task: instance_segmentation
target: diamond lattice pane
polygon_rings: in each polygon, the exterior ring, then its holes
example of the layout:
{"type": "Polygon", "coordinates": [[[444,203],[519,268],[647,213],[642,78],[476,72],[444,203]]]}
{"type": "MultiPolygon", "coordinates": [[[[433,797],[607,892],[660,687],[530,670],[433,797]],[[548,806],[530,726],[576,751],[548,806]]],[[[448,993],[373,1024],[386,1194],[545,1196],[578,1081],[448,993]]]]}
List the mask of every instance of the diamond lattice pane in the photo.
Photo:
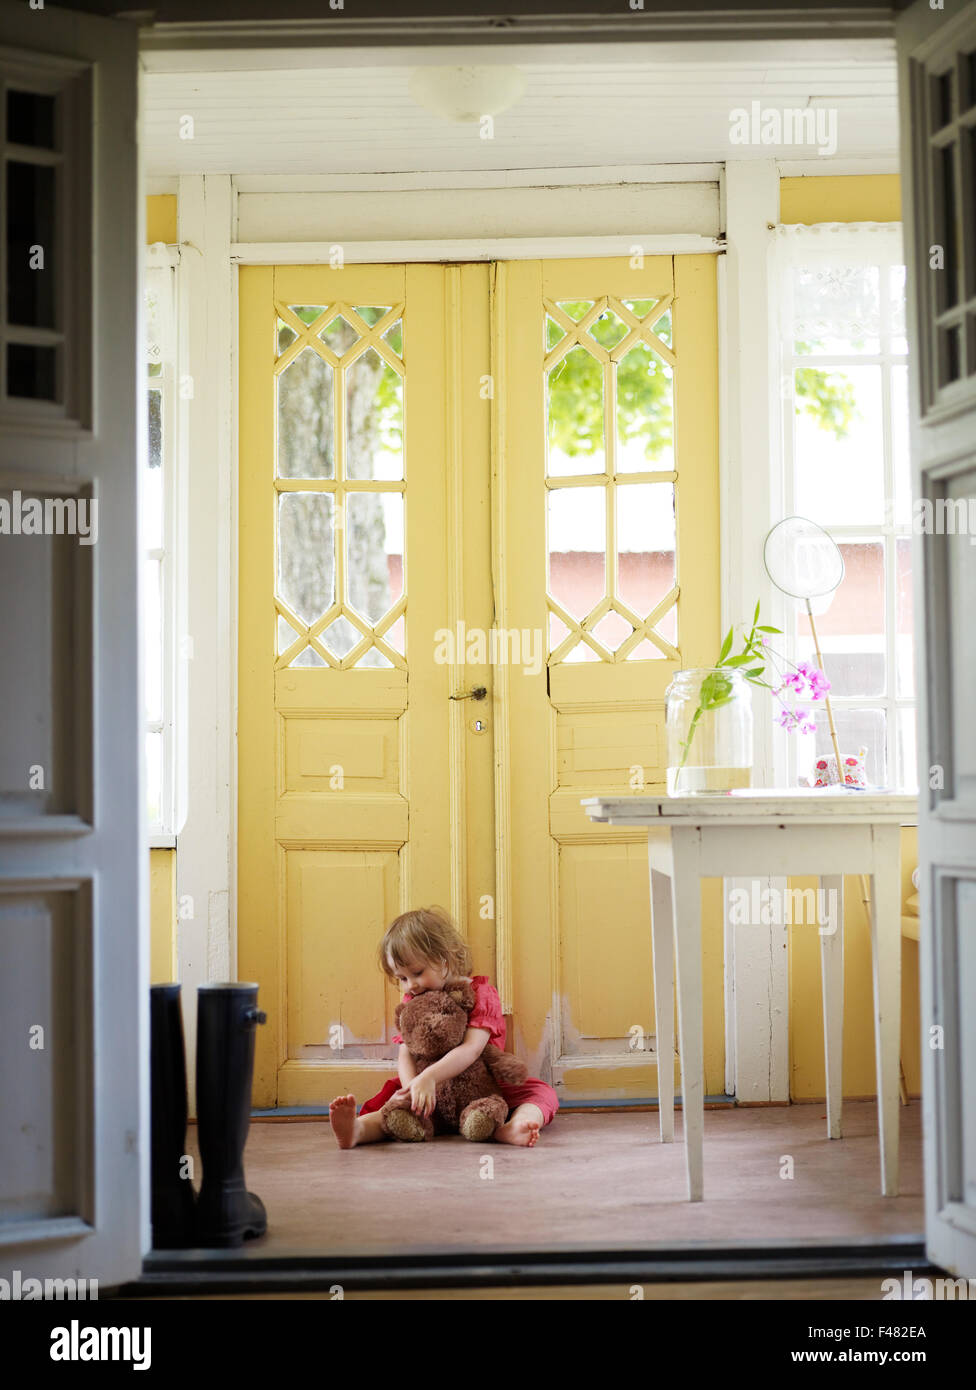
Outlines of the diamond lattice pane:
{"type": "Polygon", "coordinates": [[[392,306],[361,306],[354,306],[355,311],[369,327],[373,326],[383,318],[389,311],[392,306]]]}
{"type": "Polygon", "coordinates": [[[545,348],[546,352],[550,351],[554,347],[567,335],[562,326],[555,321],[551,316],[546,315],[545,320],[545,348]]]}
{"type": "Polygon", "coordinates": [[[383,339],[390,347],[394,353],[401,357],[403,354],[403,328],[402,319],[397,319],[386,331],[383,335],[383,339]]]}
{"type": "Polygon", "coordinates": [[[604,427],[604,373],[602,364],[582,347],[575,347],[549,371],[547,383],[547,472],[550,477],[578,475],[603,472],[605,468],[604,427]]]}
{"type": "Polygon", "coordinates": [[[334,599],[334,501],[329,493],[285,493],[278,496],[277,557],[277,595],[305,624],[310,624],[327,611],[334,599]]]}
{"type": "Polygon", "coordinates": [[[346,369],[346,476],[351,479],[398,480],[403,478],[403,381],[397,371],[384,361],[371,347],[346,369]]]}
{"type": "Polygon", "coordinates": [[[291,326],[286,323],[279,317],[276,322],[276,355],[280,355],[296,340],[298,335],[291,326]]]}
{"type": "Polygon", "coordinates": [[[394,664],[389,658],[376,647],[370,647],[355,663],[355,667],[392,668],[394,664]]]}
{"type": "Polygon", "coordinates": [[[324,667],[328,664],[319,653],[310,647],[306,646],[289,662],[289,669],[296,667],[303,668],[313,668],[324,667]]]}
{"type": "Polygon", "coordinates": [[[299,638],[300,634],[280,613],[277,617],[277,654],[281,654],[285,651],[299,638]]]}
{"type": "Polygon", "coordinates": [[[669,308],[657,321],[651,320],[652,331],[668,348],[673,348],[672,335],[672,315],[669,308]]]}
{"type": "Polygon", "coordinates": [[[573,663],[596,662],[602,660],[595,651],[586,643],[581,641],[574,647],[573,647],[563,660],[567,663],[573,663]]]}
{"type": "Polygon", "coordinates": [[[639,320],[644,320],[652,310],[658,301],[654,299],[625,299],[620,302],[639,320]]]}
{"type": "Polygon", "coordinates": [[[318,336],[338,357],[342,356],[359,341],[360,335],[341,314],[333,318],[321,331],[318,336]]]}
{"type": "Polygon", "coordinates": [[[549,617],[549,652],[554,651],[564,641],[570,630],[556,614],[550,612],[549,617]]]}
{"type": "Polygon", "coordinates": [[[305,348],[277,377],[277,395],[276,466],[280,478],[330,479],[334,477],[334,399],[333,368],[312,348],[305,348]]]}
{"type": "Polygon", "coordinates": [[[595,341],[608,350],[612,349],[625,337],[630,330],[612,310],[607,309],[598,317],[590,327],[588,331],[595,341]]]}
{"type": "Polygon", "coordinates": [[[606,543],[605,520],[606,493],[604,487],[569,487],[551,490],[548,495],[548,590],[551,597],[573,616],[581,620],[591,611],[605,594],[606,576],[606,543]]]}
{"type": "Polygon", "coordinates": [[[615,651],[633,633],[634,629],[630,623],[614,610],[610,610],[592,630],[593,636],[605,647],[611,651],[615,651]]]}
{"type": "Polygon", "coordinates": [[[591,300],[580,300],[578,301],[565,301],[559,302],[558,307],[566,314],[576,322],[579,322],[589,310],[594,306],[595,301],[591,300]]]}
{"type": "Polygon", "coordinates": [[[321,640],[335,656],[341,659],[347,655],[362,639],[363,634],[348,621],[345,616],[341,615],[322,633],[321,640]]]}

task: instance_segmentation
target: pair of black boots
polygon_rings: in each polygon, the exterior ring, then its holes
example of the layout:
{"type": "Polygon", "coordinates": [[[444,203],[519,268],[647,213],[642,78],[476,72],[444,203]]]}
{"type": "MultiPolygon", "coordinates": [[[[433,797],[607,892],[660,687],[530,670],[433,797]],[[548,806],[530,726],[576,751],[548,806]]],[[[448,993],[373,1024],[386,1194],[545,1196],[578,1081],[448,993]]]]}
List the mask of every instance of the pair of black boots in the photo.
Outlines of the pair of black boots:
{"type": "Polygon", "coordinates": [[[267,1019],[256,1006],[258,985],[247,983],[207,984],[198,988],[196,1087],[198,1118],[198,1136],[203,1174],[198,1198],[186,1169],[185,1143],[187,1119],[186,1065],[179,984],[151,985],[151,1069],[152,1223],[154,1249],[239,1247],[246,1238],[264,1235],[268,1223],[262,1201],[245,1189],[243,1154],[249,1128],[256,1027],[267,1019]]]}

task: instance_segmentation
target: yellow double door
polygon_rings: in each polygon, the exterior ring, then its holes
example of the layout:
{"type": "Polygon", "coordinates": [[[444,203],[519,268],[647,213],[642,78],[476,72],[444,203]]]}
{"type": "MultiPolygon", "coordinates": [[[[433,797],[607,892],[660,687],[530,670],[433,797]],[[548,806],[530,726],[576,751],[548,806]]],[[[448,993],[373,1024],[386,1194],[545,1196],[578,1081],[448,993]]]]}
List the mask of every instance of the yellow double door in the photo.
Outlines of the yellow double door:
{"type": "Polygon", "coordinates": [[[366,1099],[395,1071],[392,1012],[399,998],[378,968],[377,946],[388,923],[404,909],[437,903],[449,911],[474,952],[473,972],[491,977],[508,1017],[508,1046],[568,1101],[657,1094],[646,847],[641,833],[591,824],[579,803],[587,794],[664,790],[664,694],[675,668],[711,664],[719,638],[716,276],[713,256],[481,264],[247,267],[240,272],[238,976],[259,982],[269,1026],[259,1031],[253,1101],[258,1107],[321,1105],[342,1091],[366,1099]]]}

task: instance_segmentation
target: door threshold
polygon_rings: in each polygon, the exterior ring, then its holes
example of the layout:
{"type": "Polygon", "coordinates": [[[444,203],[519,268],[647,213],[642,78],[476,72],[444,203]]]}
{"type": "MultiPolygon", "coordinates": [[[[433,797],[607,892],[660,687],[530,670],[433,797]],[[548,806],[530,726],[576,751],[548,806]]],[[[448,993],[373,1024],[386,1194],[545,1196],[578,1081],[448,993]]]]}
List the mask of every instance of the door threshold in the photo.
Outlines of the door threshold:
{"type": "Polygon", "coordinates": [[[119,1287],[114,1296],[129,1298],[195,1294],[327,1291],[337,1285],[348,1291],[440,1287],[473,1288],[538,1285],[696,1282],[900,1276],[907,1269],[920,1276],[939,1273],[926,1257],[924,1235],[911,1235],[803,1242],[780,1241],[719,1243],[692,1241],[637,1249],[594,1247],[587,1249],[509,1251],[490,1248],[478,1251],[359,1255],[314,1255],[298,1250],[267,1256],[254,1246],[229,1251],[157,1251],[145,1256],[141,1278],[119,1287]]]}

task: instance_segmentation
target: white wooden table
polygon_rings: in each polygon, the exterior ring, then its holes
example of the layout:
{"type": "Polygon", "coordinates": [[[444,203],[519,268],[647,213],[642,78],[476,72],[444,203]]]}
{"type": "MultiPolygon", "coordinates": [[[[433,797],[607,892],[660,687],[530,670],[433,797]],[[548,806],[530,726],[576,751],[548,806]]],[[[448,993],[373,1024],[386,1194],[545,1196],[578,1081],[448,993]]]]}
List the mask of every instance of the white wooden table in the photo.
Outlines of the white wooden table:
{"type": "Polygon", "coordinates": [[[898,1192],[901,958],[900,827],[917,821],[917,800],[915,796],[835,788],[776,790],[747,789],[720,795],[671,797],[613,796],[581,799],[590,819],[611,825],[647,825],[658,1063],[661,1142],[673,1141],[674,970],[676,964],[683,1113],[689,1200],[702,1200],[704,1095],[700,881],[703,877],[814,875],[839,906],[836,931],[820,930],[824,1015],[828,1137],[841,1138],[843,1010],[843,875],[871,875],[871,934],[880,1155],[882,1195],[893,1196],[898,1192]]]}

